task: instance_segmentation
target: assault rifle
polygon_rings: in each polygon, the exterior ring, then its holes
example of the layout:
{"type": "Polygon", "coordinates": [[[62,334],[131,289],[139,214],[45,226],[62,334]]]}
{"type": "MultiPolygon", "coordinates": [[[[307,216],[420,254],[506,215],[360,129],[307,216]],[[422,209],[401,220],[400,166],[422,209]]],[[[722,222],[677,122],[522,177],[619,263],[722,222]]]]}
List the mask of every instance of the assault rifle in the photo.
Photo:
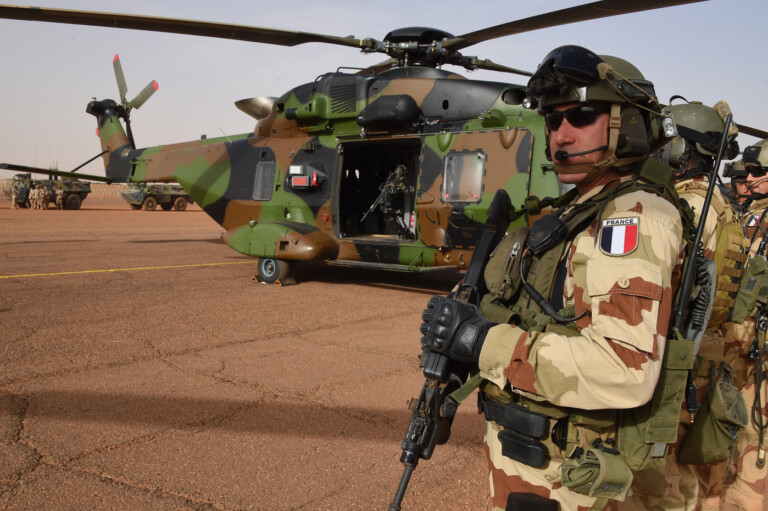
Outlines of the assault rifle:
{"type": "MultiPolygon", "coordinates": [[[[399,511],[411,476],[420,459],[429,460],[436,444],[442,444],[448,441],[452,422],[459,403],[450,395],[463,385],[469,375],[471,367],[456,362],[444,355],[424,350],[420,356],[420,365],[426,380],[418,399],[412,399],[409,406],[413,413],[401,446],[402,452],[400,459],[405,468],[393,502],[389,506],[388,511],[399,511]]],[[[510,199],[505,190],[500,189],[496,193],[490,206],[486,224],[463,279],[453,298],[469,303],[477,304],[485,291],[484,276],[484,269],[492,251],[498,244],[506,232],[511,220],[512,207],[510,199]]]]}
{"type": "MultiPolygon", "coordinates": [[[[724,126],[717,155],[713,164],[709,177],[709,184],[700,215],[694,239],[688,255],[683,276],[680,285],[678,304],[674,313],[671,332],[678,337],[684,330],[688,330],[684,336],[687,340],[693,340],[690,334],[691,330],[700,330],[702,334],[708,322],[716,285],[714,275],[711,276],[711,283],[710,295],[694,301],[692,305],[688,308],[688,300],[694,285],[694,273],[701,273],[705,266],[715,266],[703,258],[701,242],[712,197],[715,187],[720,164],[728,142],[728,132],[732,119],[732,114],[728,114],[724,120],[724,126]]],[[[686,410],[693,416],[700,407],[693,379],[692,371],[688,371],[685,390],[686,410]]]]}

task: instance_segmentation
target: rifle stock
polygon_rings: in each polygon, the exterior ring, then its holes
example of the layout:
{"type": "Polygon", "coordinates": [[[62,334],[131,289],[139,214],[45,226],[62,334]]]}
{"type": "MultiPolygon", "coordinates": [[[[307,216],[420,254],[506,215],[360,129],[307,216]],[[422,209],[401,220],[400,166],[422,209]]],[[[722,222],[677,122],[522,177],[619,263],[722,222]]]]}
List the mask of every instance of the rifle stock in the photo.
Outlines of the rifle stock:
{"type": "MultiPolygon", "coordinates": [[[[412,400],[410,404],[413,413],[401,446],[402,452],[400,459],[405,468],[393,500],[387,511],[400,511],[402,501],[412,474],[420,459],[430,459],[436,444],[442,444],[448,441],[457,406],[450,395],[464,383],[469,375],[470,367],[465,364],[460,364],[443,355],[425,350],[420,356],[420,364],[426,379],[418,399],[412,400]]],[[[486,224],[463,279],[453,297],[458,300],[470,303],[477,304],[485,291],[484,276],[484,269],[493,249],[500,241],[512,220],[511,215],[513,208],[509,197],[505,190],[500,189],[496,193],[490,206],[486,224]]]]}

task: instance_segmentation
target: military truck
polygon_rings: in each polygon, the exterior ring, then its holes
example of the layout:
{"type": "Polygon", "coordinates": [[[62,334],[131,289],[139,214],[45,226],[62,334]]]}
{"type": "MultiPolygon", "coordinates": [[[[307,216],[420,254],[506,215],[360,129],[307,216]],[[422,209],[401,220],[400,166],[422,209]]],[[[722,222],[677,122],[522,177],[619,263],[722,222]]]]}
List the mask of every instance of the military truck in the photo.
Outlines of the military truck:
{"type": "Polygon", "coordinates": [[[49,203],[55,204],[55,191],[56,187],[60,187],[63,191],[63,205],[65,209],[75,210],[80,208],[82,202],[91,191],[90,182],[67,178],[59,179],[32,179],[31,173],[16,174],[12,179],[11,186],[3,189],[3,191],[8,200],[12,200],[12,188],[17,188],[17,202],[18,206],[25,208],[30,206],[29,195],[30,189],[40,183],[44,186],[51,192],[49,196],[49,203]]]}
{"type": "Polygon", "coordinates": [[[129,184],[127,189],[121,193],[122,197],[134,209],[139,210],[143,208],[148,211],[156,210],[158,203],[164,212],[172,209],[179,211],[185,210],[188,204],[193,202],[189,195],[186,193],[180,185],[165,184],[141,183],[129,184]]]}

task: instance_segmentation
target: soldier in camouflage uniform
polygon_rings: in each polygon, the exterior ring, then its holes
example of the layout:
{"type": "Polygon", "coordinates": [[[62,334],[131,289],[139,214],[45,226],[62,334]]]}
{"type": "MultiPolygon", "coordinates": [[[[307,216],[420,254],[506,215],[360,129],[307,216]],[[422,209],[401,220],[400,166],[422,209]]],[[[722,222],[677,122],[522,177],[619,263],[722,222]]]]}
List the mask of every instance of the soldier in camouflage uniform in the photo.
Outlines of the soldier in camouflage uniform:
{"type": "MultiPolygon", "coordinates": [[[[727,323],[723,325],[725,337],[721,356],[735,368],[736,383],[751,413],[749,426],[740,431],[737,448],[738,456],[725,481],[725,487],[719,495],[704,502],[706,509],[762,511],[768,473],[765,464],[765,445],[764,432],[768,418],[766,385],[761,376],[768,368],[762,348],[756,362],[750,356],[750,350],[756,340],[755,318],[757,311],[756,307],[751,310],[747,319],[742,322],[727,323]]],[[[768,140],[745,149],[744,154],[753,156],[744,160],[746,169],[749,173],[746,179],[752,201],[749,207],[749,214],[745,215],[747,234],[751,240],[750,256],[754,257],[768,227],[768,160],[768,140]]],[[[721,464],[712,468],[712,480],[723,478],[725,471],[729,468],[727,464],[721,464]]]]}
{"type": "Polygon", "coordinates": [[[738,204],[742,204],[749,198],[750,194],[747,182],[746,181],[747,173],[743,161],[740,160],[735,162],[726,164],[723,174],[724,177],[730,177],[730,192],[732,201],[738,204]]]}
{"type": "Polygon", "coordinates": [[[574,185],[573,201],[533,224],[529,233],[513,229],[494,252],[485,272],[489,293],[481,302],[482,315],[475,306],[441,297],[432,298],[424,317],[422,346],[446,350],[452,359],[476,364],[483,380],[480,405],[487,419],[485,443],[490,469],[491,494],[494,510],[544,509],[549,510],[601,509],[625,498],[632,480],[631,471],[616,449],[618,409],[639,407],[651,399],[660,373],[674,292],[678,282],[685,242],[676,194],[670,188],[672,169],[648,157],[657,143],[650,128],[661,112],[652,86],[632,64],[614,57],[599,56],[579,46],[564,46],[547,55],[527,86],[547,124],[548,146],[561,182],[574,185]],[[498,287],[488,273],[498,260],[513,269],[503,274],[498,287]],[[549,254],[555,258],[545,278],[541,279],[549,254]],[[548,232],[567,232],[550,245],[548,232]],[[500,293],[500,288],[512,288],[512,293],[500,293]]]}
{"type": "Polygon", "coordinates": [[[62,210],[63,208],[63,191],[61,187],[57,186],[55,190],[55,201],[56,209],[58,210],[62,210]]]}
{"type": "Polygon", "coordinates": [[[39,192],[38,185],[36,184],[30,187],[29,193],[29,197],[31,205],[33,210],[39,209],[39,192]]]}
{"type": "Polygon", "coordinates": [[[35,209],[38,210],[42,210],[43,208],[43,195],[42,184],[38,183],[35,187],[35,209]]]}
{"type": "Polygon", "coordinates": [[[47,210],[49,209],[49,205],[51,197],[51,191],[44,185],[43,184],[42,193],[42,209],[47,210]]]}
{"type": "Polygon", "coordinates": [[[11,209],[17,209],[18,192],[18,188],[16,186],[12,186],[11,193],[12,194],[11,199],[11,209]]]}
{"type": "MultiPolygon", "coordinates": [[[[709,184],[708,178],[722,139],[724,124],[723,118],[731,112],[726,102],[720,102],[713,108],[695,102],[668,106],[663,111],[674,119],[678,133],[656,156],[675,169],[675,187],[680,197],[690,205],[694,213],[694,224],[698,226],[709,184]]],[[[633,495],[617,507],[622,510],[684,509],[692,510],[719,482],[712,472],[712,466],[678,465],[677,454],[680,445],[679,441],[671,450],[664,465],[660,470],[645,470],[635,474],[632,489],[633,495]]],[[[742,235],[739,220],[728,199],[715,186],[701,238],[702,255],[729,268],[739,267],[746,259],[748,240],[742,235]],[[733,261],[727,262],[715,253],[732,254],[733,261]],[[720,235],[727,237],[730,241],[720,239],[720,235]]],[[[699,354],[722,351],[723,333],[718,327],[722,325],[734,303],[733,280],[730,274],[718,273],[716,297],[706,334],[702,331],[703,338],[699,354]]],[[[701,364],[700,376],[695,380],[701,402],[709,385],[709,358],[701,364]]],[[[729,128],[725,158],[731,159],[739,152],[735,140],[738,131],[732,123],[729,128]]],[[[690,414],[683,409],[678,434],[679,440],[684,437],[691,421],[690,414]]]]}

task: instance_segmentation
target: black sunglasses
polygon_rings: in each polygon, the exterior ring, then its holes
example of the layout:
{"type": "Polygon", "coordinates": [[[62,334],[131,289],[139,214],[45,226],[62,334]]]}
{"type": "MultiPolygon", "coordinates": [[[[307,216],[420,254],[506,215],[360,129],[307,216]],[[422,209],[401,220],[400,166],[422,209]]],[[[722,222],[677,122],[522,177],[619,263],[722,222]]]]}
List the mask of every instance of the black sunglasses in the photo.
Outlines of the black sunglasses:
{"type": "Polygon", "coordinates": [[[551,132],[556,131],[561,125],[564,118],[574,127],[580,127],[589,125],[595,122],[598,116],[603,113],[610,113],[610,107],[599,106],[581,105],[562,111],[555,111],[549,112],[544,115],[547,129],[551,132]]]}
{"type": "Polygon", "coordinates": [[[768,171],[768,167],[747,165],[745,167],[748,173],[754,177],[761,177],[765,176],[768,171]]]}

